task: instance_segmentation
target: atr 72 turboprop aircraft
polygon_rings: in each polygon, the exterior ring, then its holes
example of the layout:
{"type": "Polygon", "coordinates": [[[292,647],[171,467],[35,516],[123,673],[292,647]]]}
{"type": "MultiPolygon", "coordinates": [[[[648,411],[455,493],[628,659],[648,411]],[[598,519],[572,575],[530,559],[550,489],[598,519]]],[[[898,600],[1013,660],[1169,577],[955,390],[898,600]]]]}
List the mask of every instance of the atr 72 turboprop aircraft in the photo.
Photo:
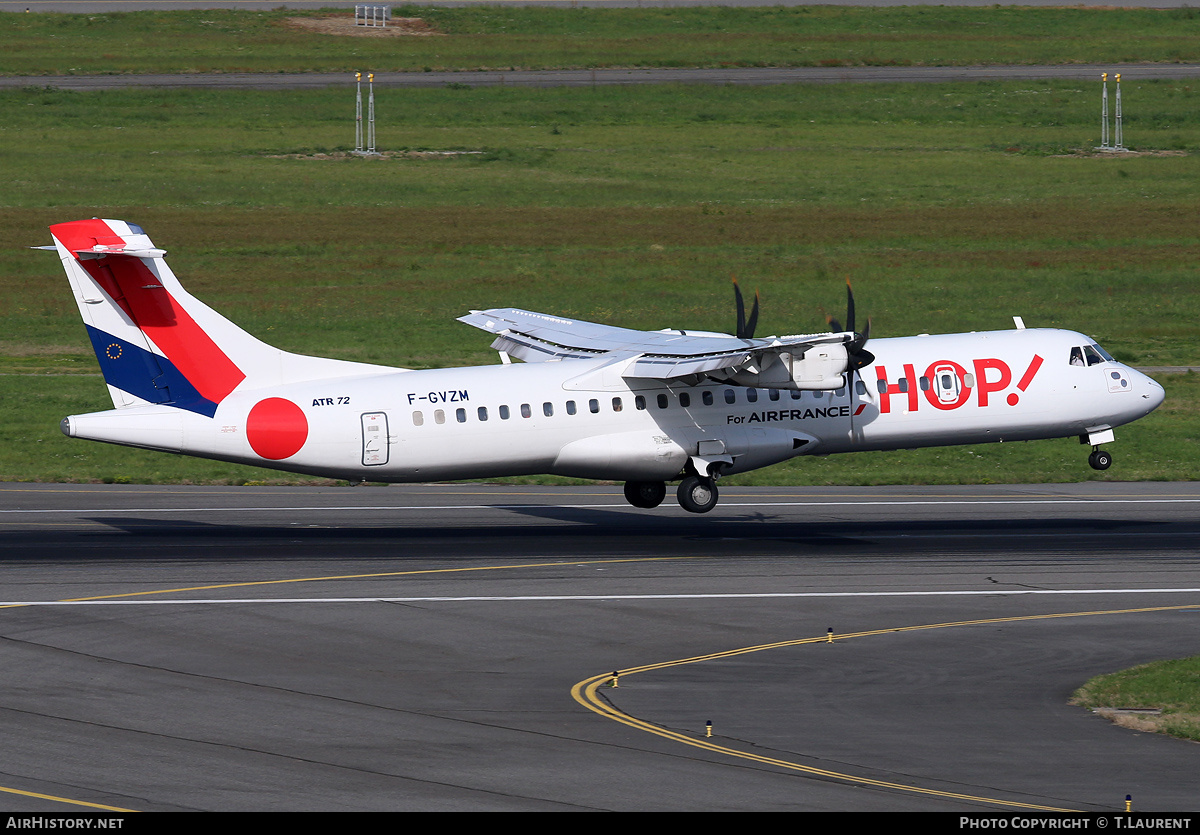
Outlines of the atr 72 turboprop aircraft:
{"type": "Polygon", "coordinates": [[[53,225],[51,232],[62,261],[114,403],[113,410],[66,417],[61,429],[75,437],[357,481],[408,482],[544,474],[625,481],[625,498],[636,507],[653,508],[664,500],[667,482],[679,481],[677,500],[688,512],[709,512],[718,501],[717,479],[803,455],[1077,436],[1092,448],[1090,464],[1104,470],[1112,459],[1099,445],[1114,440],[1113,428],[1142,417],[1161,404],[1165,392],[1155,381],[1115,360],[1090,338],[1068,330],[1026,329],[1017,317],[1015,330],[872,340],[855,330],[852,294],[845,329],[831,319],[831,333],[754,338],[758,298],[747,321],[739,290],[736,333],[629,330],[514,309],[474,311],[459,320],[490,333],[501,361],[498,365],[449,369],[409,370],[291,354],[262,343],[186,292],[141,228],[123,221],[91,219],[53,225]]]}

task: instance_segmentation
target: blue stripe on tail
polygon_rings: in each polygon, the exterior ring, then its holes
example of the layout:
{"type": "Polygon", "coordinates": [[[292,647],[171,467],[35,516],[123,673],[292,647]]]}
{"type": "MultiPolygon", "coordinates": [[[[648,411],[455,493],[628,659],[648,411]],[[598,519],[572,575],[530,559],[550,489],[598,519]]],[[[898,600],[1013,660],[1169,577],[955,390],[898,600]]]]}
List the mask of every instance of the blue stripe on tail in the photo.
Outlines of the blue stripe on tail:
{"type": "Polygon", "coordinates": [[[218,404],[201,396],[196,389],[168,359],[86,324],[87,331],[104,377],[109,385],[149,402],[173,406],[210,417],[214,416],[218,404]]]}

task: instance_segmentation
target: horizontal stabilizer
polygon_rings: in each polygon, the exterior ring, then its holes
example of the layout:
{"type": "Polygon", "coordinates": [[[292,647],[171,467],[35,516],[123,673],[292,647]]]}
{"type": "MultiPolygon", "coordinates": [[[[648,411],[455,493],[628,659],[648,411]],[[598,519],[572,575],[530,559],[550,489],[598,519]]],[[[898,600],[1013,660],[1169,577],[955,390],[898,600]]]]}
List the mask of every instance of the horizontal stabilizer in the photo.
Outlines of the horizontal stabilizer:
{"type": "Polygon", "coordinates": [[[111,256],[124,256],[134,258],[163,258],[166,254],[165,250],[150,248],[129,248],[103,245],[98,245],[92,248],[74,251],[82,259],[92,259],[111,256]]]}

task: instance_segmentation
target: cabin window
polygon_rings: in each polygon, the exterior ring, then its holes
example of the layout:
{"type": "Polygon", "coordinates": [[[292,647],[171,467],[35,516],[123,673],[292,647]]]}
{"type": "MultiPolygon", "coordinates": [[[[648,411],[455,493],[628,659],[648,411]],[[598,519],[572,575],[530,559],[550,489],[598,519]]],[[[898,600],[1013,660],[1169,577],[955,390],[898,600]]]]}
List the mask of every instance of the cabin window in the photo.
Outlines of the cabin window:
{"type": "Polygon", "coordinates": [[[747,401],[751,403],[757,402],[758,398],[758,390],[754,388],[749,388],[746,392],[747,401]]]}
{"type": "Polygon", "coordinates": [[[768,396],[771,401],[778,401],[780,398],[780,391],[776,389],[769,389],[768,392],[768,396]]]}
{"type": "Polygon", "coordinates": [[[657,397],[657,404],[659,409],[664,409],[668,408],[668,398],[666,394],[658,394],[657,397]]]}
{"type": "Polygon", "coordinates": [[[543,412],[544,416],[548,417],[552,417],[554,413],[554,408],[552,402],[543,402],[543,412]]]}
{"type": "Polygon", "coordinates": [[[434,419],[436,424],[440,425],[445,423],[445,415],[444,410],[438,409],[434,411],[434,419]]]}
{"type": "Polygon", "coordinates": [[[931,382],[928,377],[923,375],[919,379],[919,387],[922,391],[926,391],[930,390],[931,386],[931,382]]]}
{"type": "Polygon", "coordinates": [[[500,418],[503,420],[508,420],[510,417],[510,408],[506,405],[501,405],[498,410],[500,418]]]}
{"type": "Polygon", "coordinates": [[[477,410],[477,416],[479,421],[484,422],[488,420],[488,411],[487,407],[480,406],[477,410]]]}
{"type": "Polygon", "coordinates": [[[888,384],[885,378],[877,378],[877,389],[879,393],[886,393],[887,391],[888,384]]]}
{"type": "MultiPolygon", "coordinates": [[[[865,396],[867,393],[867,388],[863,380],[859,379],[855,379],[855,387],[856,393],[860,396],[865,396]]],[[[884,384],[884,380],[880,380],[880,384],[884,384]]]]}
{"type": "Polygon", "coordinates": [[[713,405],[714,399],[712,391],[706,390],[702,392],[702,401],[704,405],[709,406],[713,405]]]}
{"type": "Polygon", "coordinates": [[[594,414],[599,413],[600,409],[599,401],[596,399],[589,399],[589,408],[590,412],[594,414]]]}
{"type": "Polygon", "coordinates": [[[796,390],[791,392],[791,400],[800,400],[802,396],[802,391],[796,390]]]}
{"type": "Polygon", "coordinates": [[[690,394],[687,392],[681,392],[679,396],[680,407],[686,408],[690,407],[690,394]]]}
{"type": "Polygon", "coordinates": [[[645,410],[647,406],[646,401],[644,396],[639,395],[635,397],[635,408],[638,410],[645,410]]]}
{"type": "Polygon", "coordinates": [[[532,414],[531,408],[529,404],[525,403],[520,405],[520,411],[522,418],[530,418],[532,414]]]}
{"type": "Polygon", "coordinates": [[[909,388],[908,377],[903,377],[898,380],[897,388],[900,393],[907,393],[909,388]]]}
{"type": "Polygon", "coordinates": [[[622,403],[622,399],[619,397],[613,397],[612,400],[612,408],[614,412],[621,412],[623,407],[622,403]]]}
{"type": "Polygon", "coordinates": [[[577,412],[576,403],[572,400],[568,400],[566,403],[566,414],[574,416],[577,412]]]}
{"type": "Polygon", "coordinates": [[[412,414],[412,418],[414,426],[422,426],[424,421],[423,417],[423,413],[420,411],[414,411],[412,414]]]}
{"type": "Polygon", "coordinates": [[[463,408],[458,408],[456,411],[456,418],[457,422],[461,423],[465,423],[467,419],[466,414],[466,410],[463,408]]]}
{"type": "Polygon", "coordinates": [[[736,401],[736,396],[735,392],[731,389],[726,389],[724,392],[724,399],[727,404],[734,404],[736,401]]]}

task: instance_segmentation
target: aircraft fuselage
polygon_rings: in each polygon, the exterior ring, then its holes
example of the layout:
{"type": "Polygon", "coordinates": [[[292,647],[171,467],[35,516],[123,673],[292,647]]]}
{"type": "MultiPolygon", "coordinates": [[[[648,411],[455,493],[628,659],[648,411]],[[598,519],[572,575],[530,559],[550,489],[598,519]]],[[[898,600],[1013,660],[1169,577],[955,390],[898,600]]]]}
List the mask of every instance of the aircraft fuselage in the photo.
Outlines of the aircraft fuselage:
{"type": "Polygon", "coordinates": [[[1162,387],[1141,373],[1109,359],[1089,365],[1071,365],[1072,351],[1095,344],[1087,336],[1065,330],[1021,330],[871,340],[876,361],[856,374],[854,384],[834,391],[791,391],[706,383],[691,386],[622,378],[620,361],[578,360],[379,373],[232,392],[210,417],[166,406],[144,406],[69,418],[69,435],[352,480],[407,482],[547,473],[599,479],[669,480],[678,476],[694,456],[723,458],[722,474],[744,472],[802,455],[1077,436],[1101,432],[1142,417],[1162,401],[1162,387]]]}

